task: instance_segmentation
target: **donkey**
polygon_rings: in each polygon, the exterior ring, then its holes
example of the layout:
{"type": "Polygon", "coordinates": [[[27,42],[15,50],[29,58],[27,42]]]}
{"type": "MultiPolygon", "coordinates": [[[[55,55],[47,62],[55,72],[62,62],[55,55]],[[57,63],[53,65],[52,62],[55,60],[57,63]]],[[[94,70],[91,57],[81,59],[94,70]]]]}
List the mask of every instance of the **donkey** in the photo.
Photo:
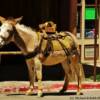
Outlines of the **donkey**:
{"type": "Polygon", "coordinates": [[[26,63],[28,67],[29,76],[30,80],[30,85],[29,90],[25,93],[27,94],[31,94],[34,87],[34,83],[35,69],[38,82],[38,91],[37,95],[40,96],[42,96],[43,92],[42,79],[42,65],[49,65],[47,66],[54,65],[60,63],[61,63],[64,70],[65,74],[64,84],[60,92],[62,93],[63,92],[67,89],[69,82],[70,77],[71,77],[75,76],[77,80],[78,83],[77,94],[80,94],[81,84],[82,79],[83,75],[81,71],[82,70],[82,65],[80,62],[80,58],[79,54],[78,43],[76,38],[72,33],[68,32],[59,32],[59,33],[48,36],[38,31],[38,32],[29,27],[22,24],[20,24],[20,22],[22,19],[22,17],[16,18],[10,18],[6,19],[6,18],[0,16],[0,20],[2,24],[0,27],[0,47],[6,45],[11,42],[14,42],[22,52],[26,59],[26,63]],[[72,75],[73,73],[74,71],[74,75],[72,75]]]}

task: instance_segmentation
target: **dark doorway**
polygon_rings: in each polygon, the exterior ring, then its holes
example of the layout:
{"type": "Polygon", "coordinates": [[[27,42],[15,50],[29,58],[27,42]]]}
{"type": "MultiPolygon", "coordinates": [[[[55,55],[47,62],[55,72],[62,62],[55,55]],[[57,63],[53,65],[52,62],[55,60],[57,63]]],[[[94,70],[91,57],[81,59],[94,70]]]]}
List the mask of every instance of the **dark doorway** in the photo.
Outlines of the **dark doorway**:
{"type": "Polygon", "coordinates": [[[37,28],[39,24],[45,21],[51,20],[55,22],[56,24],[57,22],[58,29],[61,30],[68,30],[69,16],[69,8],[70,10],[69,0],[1,0],[0,3],[0,12],[1,16],[8,17],[10,16],[15,17],[23,16],[23,18],[22,23],[26,23],[24,24],[29,25],[35,28],[37,28]]]}
{"type": "MultiPolygon", "coordinates": [[[[55,22],[57,25],[57,30],[60,31],[69,31],[70,21],[70,7],[71,5],[70,0],[0,0],[0,12],[1,16],[6,17],[14,17],[14,18],[18,17],[23,16],[23,20],[20,22],[28,26],[30,26],[37,29],[39,24],[43,22],[51,20],[55,22]]],[[[2,55],[1,57],[0,72],[0,80],[28,80],[28,74],[26,64],[24,60],[24,57],[21,55],[14,56],[10,55],[2,55]]],[[[49,68],[44,67],[43,74],[44,77],[43,78],[44,80],[49,79],[55,79],[57,80],[62,79],[63,73],[63,71],[59,64],[49,68]],[[49,73],[51,73],[52,72],[51,76],[49,73]],[[56,67],[57,66],[59,67],[56,67]]],[[[13,51],[20,50],[12,43],[6,46],[1,49],[0,50],[1,51],[10,51],[15,50],[13,51]]]]}

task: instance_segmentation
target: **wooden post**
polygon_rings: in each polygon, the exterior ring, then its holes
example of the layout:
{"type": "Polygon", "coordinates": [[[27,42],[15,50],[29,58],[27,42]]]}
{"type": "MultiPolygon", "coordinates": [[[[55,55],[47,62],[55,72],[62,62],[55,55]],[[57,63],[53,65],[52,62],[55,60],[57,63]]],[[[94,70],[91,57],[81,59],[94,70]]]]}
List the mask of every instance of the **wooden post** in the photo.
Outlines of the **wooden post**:
{"type": "Polygon", "coordinates": [[[70,20],[69,23],[69,31],[76,35],[76,31],[77,19],[77,0],[70,0],[70,7],[69,5],[70,9],[69,7],[70,12],[69,19],[70,20]]]}
{"type": "Polygon", "coordinates": [[[97,55],[96,51],[97,47],[97,40],[98,28],[98,13],[97,15],[98,11],[97,13],[98,9],[98,5],[97,7],[98,3],[97,5],[98,1],[96,0],[95,1],[95,11],[96,9],[95,14],[96,17],[95,22],[95,30],[94,43],[94,73],[93,71],[94,75],[94,83],[96,80],[96,72],[97,60],[97,55]]]}

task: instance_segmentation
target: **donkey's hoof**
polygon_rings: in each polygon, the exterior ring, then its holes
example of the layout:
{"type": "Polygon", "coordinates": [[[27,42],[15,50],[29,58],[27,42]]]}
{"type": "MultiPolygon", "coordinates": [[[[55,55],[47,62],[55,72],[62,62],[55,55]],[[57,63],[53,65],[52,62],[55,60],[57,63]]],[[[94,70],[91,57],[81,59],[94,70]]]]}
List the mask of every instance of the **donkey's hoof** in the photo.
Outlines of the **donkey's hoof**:
{"type": "Polygon", "coordinates": [[[33,93],[32,89],[30,89],[26,91],[26,95],[32,95],[33,93]]]}
{"type": "Polygon", "coordinates": [[[62,89],[58,92],[62,94],[63,93],[67,90],[66,89],[62,89]]]}
{"type": "Polygon", "coordinates": [[[83,93],[81,92],[77,92],[77,95],[83,95],[83,93]]]}
{"type": "Polygon", "coordinates": [[[42,90],[38,90],[38,94],[37,95],[38,97],[42,97],[43,95],[42,90]]]}

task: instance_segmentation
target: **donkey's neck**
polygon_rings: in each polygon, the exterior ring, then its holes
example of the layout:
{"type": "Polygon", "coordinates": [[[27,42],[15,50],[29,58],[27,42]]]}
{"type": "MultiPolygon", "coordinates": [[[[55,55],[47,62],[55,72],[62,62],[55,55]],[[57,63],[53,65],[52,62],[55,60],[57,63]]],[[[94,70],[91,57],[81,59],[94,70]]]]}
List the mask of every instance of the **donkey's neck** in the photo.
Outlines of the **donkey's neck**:
{"type": "Polygon", "coordinates": [[[36,32],[29,28],[28,28],[25,26],[17,24],[16,27],[17,32],[14,37],[14,41],[17,45],[22,51],[23,52],[26,54],[27,53],[35,51],[34,50],[38,45],[38,39],[36,38],[38,38],[36,34],[36,32]]]}

